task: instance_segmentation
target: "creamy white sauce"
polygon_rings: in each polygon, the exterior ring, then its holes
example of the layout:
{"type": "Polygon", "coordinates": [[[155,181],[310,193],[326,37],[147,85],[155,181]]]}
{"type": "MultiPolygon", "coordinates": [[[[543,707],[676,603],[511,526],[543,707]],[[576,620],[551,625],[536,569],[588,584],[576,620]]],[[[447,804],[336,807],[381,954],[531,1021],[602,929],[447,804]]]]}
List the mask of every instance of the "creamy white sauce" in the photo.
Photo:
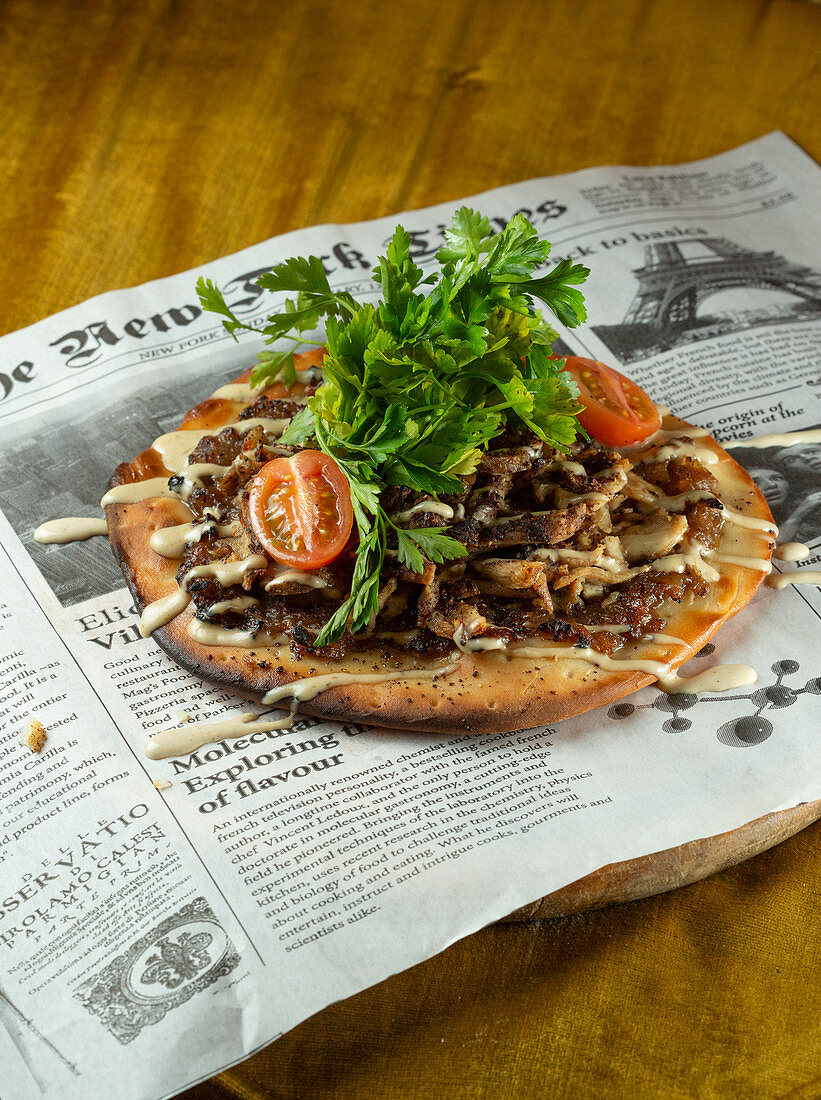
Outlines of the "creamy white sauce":
{"type": "Polygon", "coordinates": [[[650,659],[612,658],[589,647],[535,646],[521,645],[510,651],[512,656],[536,659],[556,657],[586,661],[604,670],[611,671],[641,671],[656,677],[660,689],[668,693],[694,694],[700,691],[720,692],[757,681],[757,675],[750,666],[738,665],[716,666],[692,677],[680,677],[668,663],[650,659]]]}
{"type": "Polygon", "coordinates": [[[328,587],[329,582],[316,574],[292,569],[286,569],[265,582],[264,587],[266,591],[271,591],[285,584],[294,583],[313,588],[324,588],[328,587]]]}
{"type": "Polygon", "coordinates": [[[263,698],[262,702],[268,706],[286,698],[293,699],[296,703],[311,700],[324,691],[334,687],[358,683],[376,683],[394,680],[432,680],[455,670],[455,663],[436,668],[409,669],[397,672],[356,674],[352,673],[334,673],[303,678],[270,690],[263,698]]]}
{"type": "Polygon", "coordinates": [[[572,460],[562,459],[554,459],[550,465],[550,469],[561,469],[578,476],[587,476],[587,472],[583,464],[577,462],[572,460]]]}
{"type": "Polygon", "coordinates": [[[809,584],[821,586],[821,571],[816,571],[808,570],[806,571],[796,571],[784,574],[772,574],[765,583],[773,589],[780,590],[791,585],[798,585],[809,584]]]}
{"type": "Polygon", "coordinates": [[[707,555],[711,560],[721,563],[735,564],[748,569],[761,572],[766,574],[770,573],[772,566],[769,560],[756,557],[727,554],[722,554],[715,551],[708,551],[707,555]]]}
{"type": "Polygon", "coordinates": [[[213,742],[238,738],[258,731],[263,732],[287,728],[294,723],[292,716],[270,721],[261,719],[256,713],[247,712],[220,722],[210,723],[187,722],[181,726],[160,730],[146,741],[144,748],[146,756],[154,760],[158,760],[193,752],[204,745],[213,742]]]}
{"type": "Polygon", "coordinates": [[[178,495],[186,503],[194,490],[203,487],[203,478],[220,479],[231,467],[208,463],[195,463],[190,465],[182,467],[175,476],[183,478],[180,483],[172,487],[172,491],[178,495]]]}
{"type": "Polygon", "coordinates": [[[255,391],[247,381],[243,383],[230,383],[223,386],[214,391],[212,395],[212,399],[221,399],[231,401],[245,405],[249,403],[255,395],[262,391],[258,389],[255,391]]]}
{"type": "MultiPolygon", "coordinates": [[[[253,389],[248,382],[227,384],[215,390],[211,397],[246,405],[254,398],[264,391],[259,388],[253,389]]],[[[323,371],[319,368],[310,369],[296,372],[296,381],[304,385],[317,381],[323,377],[323,371]]],[[[303,404],[307,399],[301,394],[292,394],[289,389],[282,399],[298,404],[303,404]]]]}
{"type": "Polygon", "coordinates": [[[135,503],[151,498],[172,498],[178,496],[168,486],[168,477],[164,475],[140,481],[116,486],[106,492],[100,501],[102,507],[117,503],[135,503]]]}
{"type": "Polygon", "coordinates": [[[231,537],[239,534],[238,528],[232,524],[222,525],[209,518],[198,523],[190,522],[155,530],[149,538],[149,545],[160,556],[173,559],[181,558],[186,547],[194,542],[200,541],[206,532],[213,531],[220,538],[231,537]]]}
{"type": "Polygon", "coordinates": [[[283,635],[269,635],[263,632],[255,633],[239,628],[227,627],[212,623],[208,623],[193,617],[187,627],[188,636],[200,644],[208,646],[230,646],[249,649],[265,649],[289,644],[290,638],[283,635]]]}
{"type": "Polygon", "coordinates": [[[660,429],[646,440],[642,444],[642,448],[662,443],[678,440],[686,437],[694,439],[708,437],[711,433],[705,429],[692,426],[685,428],[681,428],[668,430],[660,429]]]}
{"type": "Polygon", "coordinates": [[[263,427],[267,434],[279,437],[291,421],[289,419],[269,418],[250,418],[219,425],[189,429],[179,429],[163,435],[154,440],[151,446],[161,457],[167,469],[177,472],[183,472],[183,468],[189,456],[206,436],[215,435],[227,428],[233,428],[241,435],[258,426],[263,427]]]}
{"type": "Polygon", "coordinates": [[[672,458],[685,457],[691,457],[697,459],[702,465],[706,466],[718,464],[721,460],[719,455],[709,448],[686,443],[680,440],[659,447],[645,457],[641,459],[641,464],[655,462],[664,462],[672,458]]]}
{"type": "Polygon", "coordinates": [[[64,544],[75,541],[82,541],[95,536],[107,534],[107,524],[105,518],[66,517],[42,523],[34,532],[34,540],[42,544],[64,544]]]}
{"type": "Polygon", "coordinates": [[[469,653],[480,651],[494,651],[507,649],[507,641],[503,638],[495,637],[487,637],[469,638],[463,628],[459,627],[455,632],[453,638],[454,642],[462,652],[469,653]]]}
{"type": "Polygon", "coordinates": [[[140,632],[143,637],[149,637],[153,631],[166,624],[184,610],[188,605],[190,598],[189,594],[184,586],[180,586],[165,596],[147,605],[142,613],[140,621],[140,632]]]}
{"type": "MultiPolygon", "coordinates": [[[[672,496],[661,493],[651,503],[638,502],[638,506],[641,511],[645,512],[649,509],[660,506],[673,513],[682,513],[688,504],[705,500],[718,500],[716,492],[706,489],[693,489],[672,496]]],[[[755,516],[750,516],[719,501],[724,518],[733,525],[773,535],[777,534],[777,527],[771,522],[755,516]]]]}
{"type": "Polygon", "coordinates": [[[307,385],[324,378],[324,373],[322,367],[318,366],[314,366],[305,370],[296,370],[295,373],[296,380],[302,384],[307,385]]]}
{"type": "MultiPolygon", "coordinates": [[[[675,636],[660,632],[648,632],[641,634],[637,641],[649,641],[669,645],[680,645],[690,649],[689,643],[675,636]]],[[[633,627],[629,624],[577,624],[571,623],[571,625],[579,626],[591,633],[595,633],[600,631],[619,634],[629,632],[633,627]]]]}
{"type": "Polygon", "coordinates": [[[713,666],[693,676],[683,677],[675,673],[659,678],[658,687],[665,692],[672,694],[695,694],[700,692],[721,693],[738,687],[756,683],[758,678],[754,669],[748,666],[739,664],[713,666]]]}
{"type": "Polygon", "coordinates": [[[140,631],[143,637],[148,637],[153,631],[166,624],[184,610],[190,599],[187,588],[190,581],[198,577],[213,577],[223,587],[238,584],[248,572],[253,572],[265,568],[268,560],[262,555],[251,555],[246,558],[229,562],[215,562],[193,568],[185,576],[182,583],[177,589],[166,596],[149,604],[143,611],[140,622],[140,631]]]}
{"type": "Polygon", "coordinates": [[[722,443],[724,449],[745,448],[760,449],[777,446],[787,447],[804,443],[821,443],[821,429],[808,429],[784,433],[771,433],[745,440],[734,440],[722,443]]]}
{"type": "Polygon", "coordinates": [[[705,500],[718,500],[716,492],[708,489],[693,489],[674,495],[669,495],[659,492],[651,503],[638,502],[639,511],[645,512],[660,506],[673,513],[682,513],[688,504],[705,500]]]}
{"type": "Polygon", "coordinates": [[[229,611],[242,612],[250,607],[259,603],[257,598],[250,596],[240,596],[234,598],[215,602],[207,608],[205,614],[210,617],[229,611]]]}
{"type": "Polygon", "coordinates": [[[765,533],[774,536],[778,534],[778,529],[776,525],[769,521],[761,519],[755,516],[749,516],[724,504],[722,507],[725,520],[736,526],[765,533]]]}
{"type": "Polygon", "coordinates": [[[628,569],[627,563],[605,555],[599,549],[584,551],[560,548],[543,548],[534,551],[529,555],[529,559],[545,561],[570,562],[587,562],[593,567],[612,573],[618,573],[628,569]]]}
{"type": "Polygon", "coordinates": [[[445,519],[454,519],[454,508],[442,502],[431,500],[425,500],[414,505],[408,509],[400,512],[392,517],[395,522],[406,522],[418,513],[423,512],[435,514],[445,519]]]}
{"type": "Polygon", "coordinates": [[[787,542],[776,547],[773,553],[773,557],[782,560],[791,562],[806,559],[810,554],[810,549],[806,544],[795,542],[787,542]]]}
{"type": "Polygon", "coordinates": [[[706,549],[694,540],[688,544],[684,544],[679,553],[662,556],[649,563],[650,570],[657,572],[663,572],[682,573],[689,566],[705,580],[712,583],[718,581],[721,575],[719,571],[714,568],[705,561],[706,549]]]}

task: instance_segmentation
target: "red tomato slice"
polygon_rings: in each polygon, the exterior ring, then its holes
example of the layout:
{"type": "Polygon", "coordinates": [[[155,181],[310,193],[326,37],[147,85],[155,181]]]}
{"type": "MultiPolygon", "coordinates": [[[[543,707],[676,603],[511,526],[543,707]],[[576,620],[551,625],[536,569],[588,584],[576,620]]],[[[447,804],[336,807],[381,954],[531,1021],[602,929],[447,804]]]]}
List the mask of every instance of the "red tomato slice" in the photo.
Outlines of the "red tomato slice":
{"type": "Polygon", "coordinates": [[[569,357],[566,361],[566,368],[574,377],[579,387],[580,401],[585,407],[578,419],[581,424],[594,439],[611,446],[626,446],[643,441],[660,428],[661,418],[657,408],[645,391],[629,378],[601,362],[581,357],[569,357]]]}
{"type": "Polygon", "coordinates": [[[323,452],[307,449],[289,458],[278,458],[264,465],[251,483],[248,506],[252,528],[267,553],[278,562],[303,569],[314,570],[336,558],[344,548],[352,530],[353,512],[349,485],[339,465],[323,452]]]}

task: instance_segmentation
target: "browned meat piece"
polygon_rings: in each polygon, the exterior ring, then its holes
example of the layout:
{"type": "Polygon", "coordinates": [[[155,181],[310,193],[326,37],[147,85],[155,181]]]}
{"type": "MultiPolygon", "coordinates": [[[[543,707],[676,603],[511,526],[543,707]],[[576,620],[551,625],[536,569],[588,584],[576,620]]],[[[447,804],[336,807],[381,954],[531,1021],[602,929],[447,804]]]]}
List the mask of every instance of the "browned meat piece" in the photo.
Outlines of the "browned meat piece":
{"type": "Polygon", "coordinates": [[[208,435],[203,437],[188,458],[188,463],[208,463],[225,466],[230,466],[242,447],[242,437],[234,428],[225,428],[216,435],[208,435]]]}
{"type": "Polygon", "coordinates": [[[424,587],[419,597],[417,620],[418,625],[427,629],[440,636],[452,638],[455,631],[460,624],[471,623],[470,634],[483,632],[478,628],[477,621],[483,618],[476,605],[480,595],[476,582],[464,579],[453,582],[442,583],[435,577],[430,585],[424,587]]]}
{"type": "Polygon", "coordinates": [[[697,460],[690,457],[677,457],[661,463],[649,463],[641,467],[644,479],[658,486],[666,495],[675,496],[694,489],[702,489],[718,492],[718,484],[710,472],[697,460]]]}
{"type": "Polygon", "coordinates": [[[256,426],[244,434],[241,448],[242,452],[251,452],[265,445],[267,438],[265,430],[262,426],[256,426]]]}
{"type": "Polygon", "coordinates": [[[291,419],[302,407],[301,402],[290,401],[286,399],[274,398],[261,394],[246,407],[239,416],[240,421],[254,418],[291,419]]]}
{"type": "Polygon", "coordinates": [[[547,585],[547,576],[545,564],[537,561],[484,558],[473,563],[474,570],[490,581],[491,585],[479,584],[484,594],[498,595],[521,599],[532,599],[535,595],[546,609],[552,610],[552,601],[547,585]]]}
{"type": "Polygon", "coordinates": [[[207,513],[225,523],[229,522],[237,515],[237,503],[233,496],[226,496],[215,484],[193,489],[186,502],[196,517],[201,518],[207,513]]]}
{"type": "MultiPolygon", "coordinates": [[[[253,530],[248,513],[248,498],[247,493],[243,493],[240,499],[239,517],[240,521],[240,531],[238,535],[233,541],[234,559],[239,560],[254,555],[266,556],[266,552],[253,530]]],[[[268,569],[267,563],[266,566],[256,571],[246,573],[242,581],[242,586],[246,591],[250,589],[256,580],[262,580],[268,569]]]]}
{"type": "Polygon", "coordinates": [[[505,450],[495,450],[485,452],[480,459],[477,469],[478,476],[486,475],[492,477],[512,477],[533,467],[542,454],[543,446],[540,441],[536,440],[533,445],[505,450]]]}
{"type": "Polygon", "coordinates": [[[657,508],[640,522],[631,525],[619,533],[619,538],[624,555],[629,562],[650,561],[670,553],[687,533],[688,521],[682,514],[671,515],[661,508],[657,508]]]}
{"type": "Polygon", "coordinates": [[[688,570],[680,574],[649,571],[640,574],[619,587],[615,588],[600,600],[574,606],[570,605],[564,607],[564,613],[568,619],[579,622],[592,631],[597,623],[628,624],[642,630],[661,630],[661,623],[654,613],[666,598],[679,603],[689,591],[697,597],[703,597],[707,591],[707,585],[701,578],[688,570]]]}
{"type": "MultiPolygon", "coordinates": [[[[200,541],[189,544],[186,548],[177,573],[177,583],[182,583],[189,572],[196,567],[212,564],[213,562],[230,560],[232,553],[232,547],[228,541],[219,539],[207,532],[200,541]]],[[[195,577],[188,582],[188,591],[198,612],[219,601],[230,598],[227,593],[238,594],[238,590],[226,589],[214,578],[204,577],[195,577]]]]}
{"type": "Polygon", "coordinates": [[[598,503],[580,502],[562,510],[551,510],[542,515],[527,513],[507,518],[499,517],[492,525],[481,527],[474,533],[469,530],[469,525],[454,525],[447,533],[469,545],[475,545],[487,549],[528,544],[543,546],[553,546],[566,541],[579,530],[598,507],[598,503]]]}
{"type": "Polygon", "coordinates": [[[658,495],[656,487],[635,472],[632,468],[627,474],[627,480],[620,492],[628,499],[639,501],[645,503],[653,503],[658,495]]]}
{"type": "Polygon", "coordinates": [[[436,571],[436,566],[429,561],[425,561],[422,574],[412,572],[403,568],[400,569],[398,580],[414,584],[427,585],[432,581],[436,571]]]}
{"type": "Polygon", "coordinates": [[[258,448],[253,451],[244,451],[239,454],[219,483],[220,491],[227,496],[234,496],[247,485],[250,481],[268,461],[268,457],[263,448],[258,448]]]}
{"type": "Polygon", "coordinates": [[[696,541],[707,549],[714,549],[719,543],[724,523],[723,509],[709,501],[694,502],[687,506],[685,513],[688,525],[688,537],[692,540],[696,541]]]}

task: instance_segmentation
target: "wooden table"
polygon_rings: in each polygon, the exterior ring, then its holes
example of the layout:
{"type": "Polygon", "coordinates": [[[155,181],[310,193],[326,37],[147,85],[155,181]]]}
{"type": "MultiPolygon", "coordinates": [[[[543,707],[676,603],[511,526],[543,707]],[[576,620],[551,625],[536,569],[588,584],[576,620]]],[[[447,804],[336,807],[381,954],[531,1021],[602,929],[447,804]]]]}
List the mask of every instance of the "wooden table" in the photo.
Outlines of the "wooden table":
{"type": "MultiPolygon", "coordinates": [[[[10,331],[100,292],[179,271],[284,231],[318,222],[364,219],[459,197],[517,180],[600,164],[675,163],[714,154],[779,127],[821,159],[818,59],[821,52],[821,12],[800,0],[401,0],[222,0],[0,0],[0,332],[10,331]]],[[[755,860],[674,894],[565,920],[487,929],[431,961],[308,1020],[268,1052],[189,1097],[628,1097],[821,1096],[817,825],[755,860]]]]}

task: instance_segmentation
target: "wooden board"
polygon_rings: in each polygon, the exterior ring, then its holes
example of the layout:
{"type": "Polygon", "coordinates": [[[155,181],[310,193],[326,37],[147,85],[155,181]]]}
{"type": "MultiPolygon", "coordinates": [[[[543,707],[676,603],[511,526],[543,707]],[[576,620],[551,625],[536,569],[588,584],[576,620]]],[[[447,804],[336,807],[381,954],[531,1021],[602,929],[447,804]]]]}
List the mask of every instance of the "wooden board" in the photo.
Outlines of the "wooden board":
{"type": "Polygon", "coordinates": [[[539,920],[602,908],[617,903],[641,899],[682,887],[751,858],[787,839],[821,818],[821,799],[763,816],[735,830],[634,859],[604,866],[591,874],[517,910],[503,920],[510,921],[539,920]]]}

